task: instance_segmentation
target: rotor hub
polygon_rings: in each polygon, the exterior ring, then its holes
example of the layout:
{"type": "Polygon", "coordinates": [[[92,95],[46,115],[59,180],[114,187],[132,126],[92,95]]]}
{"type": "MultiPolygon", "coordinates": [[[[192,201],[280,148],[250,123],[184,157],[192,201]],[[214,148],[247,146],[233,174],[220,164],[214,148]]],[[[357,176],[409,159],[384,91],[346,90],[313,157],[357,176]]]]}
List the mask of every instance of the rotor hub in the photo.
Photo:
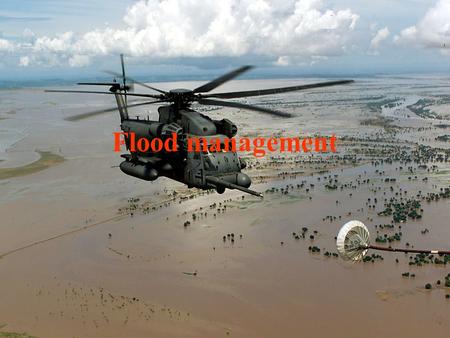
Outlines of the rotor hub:
{"type": "Polygon", "coordinates": [[[193,91],[188,89],[180,88],[176,89],[173,89],[167,92],[166,96],[168,100],[173,102],[180,108],[184,107],[188,105],[193,101],[195,100],[195,95],[193,91]]]}
{"type": "Polygon", "coordinates": [[[171,93],[175,95],[180,95],[193,94],[193,91],[188,89],[180,88],[176,88],[178,89],[172,89],[168,92],[171,93]]]}

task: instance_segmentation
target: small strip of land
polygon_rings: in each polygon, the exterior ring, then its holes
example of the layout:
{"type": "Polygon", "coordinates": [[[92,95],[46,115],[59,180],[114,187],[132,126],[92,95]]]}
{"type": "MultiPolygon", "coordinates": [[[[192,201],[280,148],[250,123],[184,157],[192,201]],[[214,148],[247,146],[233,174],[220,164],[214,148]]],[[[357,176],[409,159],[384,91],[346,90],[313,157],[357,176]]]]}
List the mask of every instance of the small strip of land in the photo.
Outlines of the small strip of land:
{"type": "Polygon", "coordinates": [[[29,175],[46,169],[61,163],[65,161],[64,157],[51,152],[43,151],[38,151],[40,158],[32,163],[20,167],[8,168],[0,168],[0,180],[18,177],[29,175]]]}

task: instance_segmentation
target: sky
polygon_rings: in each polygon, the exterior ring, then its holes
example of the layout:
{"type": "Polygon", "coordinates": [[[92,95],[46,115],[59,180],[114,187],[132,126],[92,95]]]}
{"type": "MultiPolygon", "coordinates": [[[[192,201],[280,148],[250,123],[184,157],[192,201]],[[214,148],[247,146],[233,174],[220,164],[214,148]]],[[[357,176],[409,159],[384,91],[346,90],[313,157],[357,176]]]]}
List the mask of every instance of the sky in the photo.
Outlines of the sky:
{"type": "Polygon", "coordinates": [[[201,0],[0,0],[0,81],[36,79],[72,79],[102,76],[101,69],[118,69],[118,55],[124,52],[130,73],[155,79],[200,77],[218,73],[243,64],[252,64],[258,67],[254,76],[323,75],[327,76],[342,75],[439,72],[450,74],[450,0],[223,0],[219,1],[201,0]]]}

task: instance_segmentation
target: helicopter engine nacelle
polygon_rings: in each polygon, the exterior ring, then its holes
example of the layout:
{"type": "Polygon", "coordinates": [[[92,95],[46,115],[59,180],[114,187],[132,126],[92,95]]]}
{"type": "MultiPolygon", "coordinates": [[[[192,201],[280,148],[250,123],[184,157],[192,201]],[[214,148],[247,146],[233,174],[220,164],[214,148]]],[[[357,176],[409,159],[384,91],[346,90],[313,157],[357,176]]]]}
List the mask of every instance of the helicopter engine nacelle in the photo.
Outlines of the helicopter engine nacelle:
{"type": "Polygon", "coordinates": [[[129,161],[123,161],[119,166],[122,171],[123,172],[128,175],[145,180],[150,181],[156,180],[159,176],[159,174],[157,170],[149,165],[150,164],[144,164],[136,163],[129,161]]]}
{"type": "Polygon", "coordinates": [[[144,120],[141,121],[137,120],[126,120],[121,124],[121,129],[126,132],[134,132],[137,138],[159,137],[164,138],[172,136],[172,133],[176,133],[177,135],[181,135],[183,131],[182,127],[176,123],[172,122],[173,123],[148,122],[144,120]]]}
{"type": "Polygon", "coordinates": [[[164,124],[164,123],[155,122],[151,124],[150,125],[148,131],[151,136],[157,137],[161,137],[163,138],[172,136],[173,132],[174,133],[178,135],[181,135],[183,131],[182,127],[178,125],[179,124],[173,122],[173,123],[164,124]]]}
{"type": "Polygon", "coordinates": [[[182,135],[183,131],[183,129],[181,126],[174,122],[171,123],[163,125],[160,132],[160,136],[164,137],[163,138],[167,137],[171,137],[174,133],[178,135],[178,136],[182,135]]]}
{"type": "Polygon", "coordinates": [[[217,133],[225,135],[230,138],[235,136],[237,133],[238,129],[236,125],[231,121],[227,119],[223,119],[219,121],[214,121],[215,124],[217,129],[217,133]]]}

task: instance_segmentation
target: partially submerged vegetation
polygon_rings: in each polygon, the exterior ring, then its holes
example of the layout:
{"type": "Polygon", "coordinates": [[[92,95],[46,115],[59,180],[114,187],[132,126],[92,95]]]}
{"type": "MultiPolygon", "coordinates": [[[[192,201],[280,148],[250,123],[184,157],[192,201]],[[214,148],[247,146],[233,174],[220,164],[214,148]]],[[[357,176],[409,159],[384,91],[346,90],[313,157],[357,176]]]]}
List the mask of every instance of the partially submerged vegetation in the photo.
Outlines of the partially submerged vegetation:
{"type": "MultiPolygon", "coordinates": [[[[37,337],[30,335],[26,333],[9,332],[5,331],[0,331],[0,338],[37,338],[37,337]]],[[[1,330],[7,325],[3,324],[5,325],[0,325],[0,330],[1,330]]]]}
{"type": "Polygon", "coordinates": [[[0,338],[37,338],[37,337],[26,334],[28,333],[23,333],[5,332],[0,332],[0,338]]]}
{"type": "Polygon", "coordinates": [[[445,142],[449,142],[450,140],[450,135],[446,134],[447,135],[441,135],[436,137],[435,140],[438,141],[445,142]]]}
{"type": "Polygon", "coordinates": [[[421,98],[423,99],[420,99],[415,103],[411,105],[408,105],[407,108],[418,116],[422,118],[441,119],[442,119],[442,116],[433,111],[429,108],[432,105],[436,103],[434,100],[425,98],[421,98]]]}
{"type": "Polygon", "coordinates": [[[374,112],[381,113],[383,107],[384,108],[393,108],[398,106],[401,105],[402,101],[404,101],[405,100],[399,97],[395,97],[393,98],[383,98],[382,100],[372,101],[368,102],[367,105],[370,111],[374,112]]]}
{"type": "Polygon", "coordinates": [[[368,118],[361,121],[360,124],[364,126],[375,126],[385,128],[385,129],[394,128],[392,124],[393,120],[390,118],[388,118],[380,115],[372,118],[368,118]]]}

